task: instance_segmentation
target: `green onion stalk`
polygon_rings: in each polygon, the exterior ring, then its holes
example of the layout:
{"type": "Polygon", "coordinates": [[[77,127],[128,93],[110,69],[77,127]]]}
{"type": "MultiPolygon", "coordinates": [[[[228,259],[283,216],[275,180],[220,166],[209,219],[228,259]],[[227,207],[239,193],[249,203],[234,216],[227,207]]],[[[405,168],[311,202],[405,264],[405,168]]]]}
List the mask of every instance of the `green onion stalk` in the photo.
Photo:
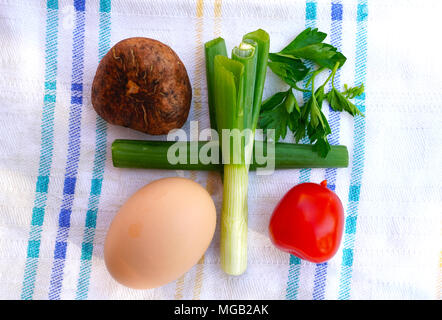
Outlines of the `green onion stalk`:
{"type": "MultiPolygon", "coordinates": [[[[111,144],[113,167],[124,168],[155,169],[174,170],[222,171],[221,160],[218,158],[216,162],[208,162],[204,161],[198,157],[196,163],[191,163],[191,141],[157,141],[117,139],[111,144]],[[184,162],[171,163],[168,159],[168,155],[172,146],[186,151],[184,162]]],[[[348,166],[348,151],[346,146],[342,145],[332,145],[330,151],[325,158],[318,155],[312,144],[300,144],[277,142],[275,145],[275,169],[327,168],[344,168],[348,166]]],[[[267,144],[256,144],[254,147],[254,154],[263,154],[267,153],[267,144]]],[[[264,168],[266,164],[258,163],[253,159],[248,170],[255,170],[258,168],[264,168]]],[[[202,149],[207,149],[207,145],[210,141],[198,141],[198,155],[202,149]]]]}
{"type": "Polygon", "coordinates": [[[215,121],[220,138],[224,168],[222,213],[221,214],[221,241],[220,245],[221,267],[227,273],[233,275],[241,275],[247,268],[247,224],[248,216],[247,204],[248,174],[251,157],[253,150],[254,135],[257,124],[261,103],[266,71],[269,48],[269,36],[264,30],[258,30],[244,36],[243,41],[232,50],[232,59],[227,58],[223,48],[225,44],[221,37],[205,44],[207,77],[209,92],[209,105],[211,117],[211,121],[215,121]]]}

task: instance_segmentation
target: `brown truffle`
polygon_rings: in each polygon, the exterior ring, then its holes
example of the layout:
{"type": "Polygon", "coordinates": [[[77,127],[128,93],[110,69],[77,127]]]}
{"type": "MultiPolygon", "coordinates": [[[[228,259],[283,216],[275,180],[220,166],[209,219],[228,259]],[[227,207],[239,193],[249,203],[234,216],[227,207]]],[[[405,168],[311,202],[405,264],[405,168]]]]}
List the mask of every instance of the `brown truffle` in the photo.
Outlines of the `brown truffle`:
{"type": "Polygon", "coordinates": [[[192,94],[190,82],[185,67],[175,52],[168,46],[156,40],[139,37],[122,40],[112,47],[99,64],[92,85],[92,104],[97,113],[106,121],[112,124],[128,127],[146,133],[156,135],[166,134],[172,129],[182,127],[188,116],[192,94]]]}

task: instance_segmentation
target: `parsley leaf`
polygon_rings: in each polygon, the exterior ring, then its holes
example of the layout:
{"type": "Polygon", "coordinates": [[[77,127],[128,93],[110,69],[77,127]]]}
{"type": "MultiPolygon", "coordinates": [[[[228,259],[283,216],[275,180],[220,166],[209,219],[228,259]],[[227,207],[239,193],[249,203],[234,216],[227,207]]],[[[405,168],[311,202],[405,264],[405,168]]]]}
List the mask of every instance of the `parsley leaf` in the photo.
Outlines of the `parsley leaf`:
{"type": "Polygon", "coordinates": [[[337,62],[341,67],[346,61],[346,57],[342,53],[338,52],[336,48],[331,45],[323,43],[315,43],[304,47],[287,50],[275,54],[277,55],[289,58],[299,58],[311,60],[320,66],[325,67],[332,70],[337,62]]]}
{"type": "Polygon", "coordinates": [[[295,111],[295,112],[300,113],[300,109],[296,99],[291,89],[287,92],[286,100],[285,98],[284,104],[286,108],[287,113],[289,113],[289,114],[295,111]]]}
{"type": "Polygon", "coordinates": [[[320,156],[325,158],[330,150],[331,150],[331,147],[326,137],[322,137],[318,139],[314,145],[313,148],[314,151],[317,151],[320,156]]]}
{"type": "Polygon", "coordinates": [[[327,99],[332,109],[336,111],[345,111],[351,114],[352,116],[359,115],[363,116],[363,115],[359,110],[352,102],[348,100],[344,92],[344,94],[340,93],[337,89],[333,88],[332,88],[330,92],[326,94],[326,99],[327,99]]]}
{"type": "Polygon", "coordinates": [[[287,94],[287,92],[278,92],[269,98],[264,101],[261,107],[261,110],[264,111],[269,111],[273,109],[279,105],[284,101],[287,94]]]}
{"type": "Polygon", "coordinates": [[[364,84],[359,85],[361,86],[353,87],[348,87],[346,83],[344,86],[344,90],[342,93],[346,98],[351,99],[352,99],[363,94],[365,89],[364,86],[364,84]]]}
{"type": "Polygon", "coordinates": [[[265,101],[261,107],[261,112],[259,120],[259,125],[265,132],[269,129],[275,129],[275,141],[277,141],[281,138],[283,139],[286,137],[289,118],[289,114],[286,107],[284,102],[287,98],[288,92],[292,90],[290,89],[286,92],[279,92],[274,95],[265,101]]]}
{"type": "Polygon", "coordinates": [[[297,115],[299,114],[292,113],[290,119],[290,126],[291,124],[290,130],[294,133],[294,137],[296,142],[297,143],[306,136],[307,119],[306,117],[302,117],[301,114],[297,115]]]}
{"type": "Polygon", "coordinates": [[[292,113],[289,122],[289,128],[294,134],[296,142],[304,138],[307,133],[311,142],[313,142],[324,135],[328,135],[331,131],[326,118],[323,114],[321,110],[322,103],[324,99],[324,87],[322,86],[315,91],[315,98],[311,97],[302,108],[302,110],[298,107],[297,111],[292,113]]]}
{"type": "Polygon", "coordinates": [[[282,48],[281,52],[288,51],[295,49],[297,49],[308,46],[313,44],[320,43],[326,38],[327,34],[322,32],[318,31],[318,28],[313,29],[311,28],[307,28],[302,32],[288,45],[283,49],[282,48]]]}
{"type": "MultiPolygon", "coordinates": [[[[301,33],[288,45],[279,52],[280,53],[271,54],[273,57],[278,56],[282,58],[295,59],[306,59],[311,60],[320,66],[332,69],[338,62],[340,67],[342,67],[346,61],[346,57],[342,54],[333,46],[322,42],[326,38],[327,34],[322,32],[319,32],[317,28],[314,29],[308,28],[301,33]]],[[[269,59],[273,61],[275,59],[269,59]]]]}
{"type": "Polygon", "coordinates": [[[307,124],[307,134],[311,142],[317,145],[317,150],[320,155],[325,157],[327,154],[329,149],[328,146],[328,141],[326,137],[331,131],[327,120],[321,109],[322,109],[322,103],[325,97],[324,92],[324,86],[320,86],[315,92],[305,106],[305,112],[308,117],[309,122],[307,124]]]}
{"type": "Polygon", "coordinates": [[[327,34],[308,27],[283,49],[277,53],[270,53],[268,65],[271,70],[290,86],[290,90],[276,93],[263,103],[259,120],[259,126],[266,131],[270,129],[275,129],[275,141],[286,138],[287,126],[293,133],[297,143],[307,135],[315,150],[321,157],[326,157],[331,148],[327,138],[331,131],[328,121],[322,111],[322,105],[324,100],[328,101],[332,109],[336,111],[345,111],[354,116],[362,114],[356,106],[349,100],[364,93],[364,84],[353,88],[345,85],[345,89],[342,93],[334,87],[334,77],[337,71],[346,61],[346,57],[330,44],[323,43],[327,34]],[[291,89],[311,93],[310,97],[303,105],[299,105],[291,89]],[[315,76],[328,69],[330,74],[323,84],[315,89],[315,76]],[[304,60],[308,60],[319,66],[312,70],[307,67],[304,60]],[[331,78],[332,88],[327,94],[324,88],[331,78]],[[297,83],[303,80],[303,88],[298,87],[297,83]]]}
{"type": "Polygon", "coordinates": [[[294,59],[276,55],[277,54],[270,53],[269,56],[270,62],[269,60],[268,65],[272,71],[288,84],[291,86],[293,86],[299,81],[303,80],[308,73],[310,69],[303,63],[301,59],[294,59]]]}

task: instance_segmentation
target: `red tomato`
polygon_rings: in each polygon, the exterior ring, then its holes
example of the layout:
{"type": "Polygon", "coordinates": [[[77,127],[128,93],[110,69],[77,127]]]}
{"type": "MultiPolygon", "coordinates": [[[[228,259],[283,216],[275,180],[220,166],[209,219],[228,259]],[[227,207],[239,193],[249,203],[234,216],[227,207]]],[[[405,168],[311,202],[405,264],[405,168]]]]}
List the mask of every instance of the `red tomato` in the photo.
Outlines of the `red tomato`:
{"type": "Polygon", "coordinates": [[[344,212],[342,204],[337,195],[326,186],[327,182],[325,179],[321,184],[311,183],[302,183],[292,188],[281,200],[275,209],[271,218],[269,227],[270,237],[275,246],[280,249],[303,259],[316,263],[324,262],[332,258],[338,249],[342,237],[344,220],[344,212]]]}

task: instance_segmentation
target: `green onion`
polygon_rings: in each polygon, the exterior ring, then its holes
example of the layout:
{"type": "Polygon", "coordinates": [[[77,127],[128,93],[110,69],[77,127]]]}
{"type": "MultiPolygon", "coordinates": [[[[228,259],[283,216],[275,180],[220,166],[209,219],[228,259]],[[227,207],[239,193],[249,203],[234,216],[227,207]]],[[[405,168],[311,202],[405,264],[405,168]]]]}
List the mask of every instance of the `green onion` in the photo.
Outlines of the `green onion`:
{"type": "Polygon", "coordinates": [[[207,77],[208,98],[209,110],[210,124],[212,129],[217,130],[216,121],[216,115],[214,103],[214,67],[214,60],[215,56],[219,55],[227,57],[227,52],[225,43],[224,39],[220,38],[216,38],[206,43],[205,46],[206,71],[207,77]]]}
{"type": "MultiPolygon", "coordinates": [[[[264,30],[258,30],[245,36],[239,46],[232,50],[232,60],[223,55],[216,55],[213,60],[213,73],[207,73],[208,83],[213,83],[213,104],[215,108],[216,125],[220,136],[222,155],[224,166],[224,192],[221,217],[221,267],[227,273],[233,275],[241,275],[247,267],[247,204],[248,172],[253,148],[254,136],[261,104],[266,71],[269,46],[269,36],[264,30]],[[236,138],[229,136],[223,136],[226,129],[232,134],[239,133],[236,138]]],[[[206,43],[206,52],[211,46],[215,43],[206,43]]],[[[205,70],[212,70],[212,66],[208,65],[205,70]]],[[[212,60],[206,60],[206,64],[211,64],[212,60]]]]}
{"type": "MultiPolygon", "coordinates": [[[[222,154],[224,166],[223,193],[221,220],[220,253],[222,269],[227,273],[233,275],[239,275],[245,271],[247,264],[247,200],[248,172],[244,157],[245,145],[242,140],[231,143],[230,136],[228,141],[221,135],[220,140],[222,145],[227,144],[229,151],[222,147],[222,154]]],[[[221,56],[216,56],[214,62],[215,77],[214,98],[218,131],[222,133],[226,130],[238,129],[242,131],[248,118],[245,112],[244,100],[249,94],[244,86],[244,65],[240,62],[221,56]]],[[[251,111],[252,106],[245,107],[251,111]]]]}
{"type": "MultiPolygon", "coordinates": [[[[112,144],[112,159],[114,167],[127,168],[159,169],[178,170],[222,171],[221,159],[218,159],[218,163],[202,163],[198,156],[198,163],[194,164],[190,164],[190,141],[179,142],[171,141],[159,141],[129,140],[117,139],[112,144]],[[186,151],[186,159],[185,163],[171,164],[167,158],[167,154],[170,147],[176,143],[183,145],[186,151]]],[[[313,148],[314,145],[286,143],[275,143],[275,169],[325,168],[343,168],[348,166],[348,152],[346,146],[340,145],[332,147],[326,158],[321,158],[313,148]]],[[[267,151],[265,144],[256,144],[254,147],[254,154],[256,149],[258,153],[265,154],[267,151]]],[[[257,167],[264,167],[265,165],[252,162],[250,166],[250,170],[256,170],[257,167]]],[[[198,155],[202,147],[208,143],[208,141],[198,141],[198,155]]]]}
{"type": "Polygon", "coordinates": [[[250,44],[255,43],[259,49],[258,52],[257,61],[256,78],[254,92],[253,113],[253,117],[252,124],[254,124],[253,131],[255,131],[258,121],[264,88],[264,85],[266,77],[267,63],[269,54],[269,50],[270,42],[268,33],[261,29],[255,31],[247,34],[243,38],[243,42],[250,43],[250,44]]]}
{"type": "Polygon", "coordinates": [[[240,122],[235,127],[241,130],[248,128],[252,129],[254,100],[254,91],[256,75],[257,59],[258,55],[255,52],[256,42],[249,43],[241,42],[241,44],[232,50],[232,59],[241,63],[244,67],[243,82],[241,83],[242,87],[240,91],[243,95],[237,99],[242,99],[241,104],[244,108],[238,116],[237,120],[240,122]]]}

